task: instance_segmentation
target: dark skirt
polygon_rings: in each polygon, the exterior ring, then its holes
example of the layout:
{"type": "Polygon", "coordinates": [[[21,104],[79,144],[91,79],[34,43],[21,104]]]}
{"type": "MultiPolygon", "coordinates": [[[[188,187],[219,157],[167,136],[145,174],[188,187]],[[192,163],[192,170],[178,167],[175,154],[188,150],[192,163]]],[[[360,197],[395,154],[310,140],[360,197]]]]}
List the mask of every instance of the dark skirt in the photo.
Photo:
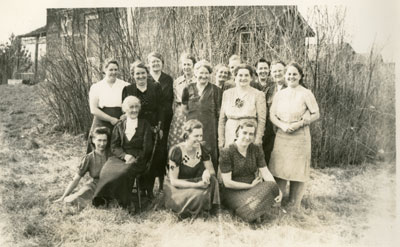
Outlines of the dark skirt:
{"type": "Polygon", "coordinates": [[[97,185],[96,190],[94,193],[93,200],[92,202],[94,206],[99,206],[106,205],[112,200],[117,200],[118,204],[122,207],[126,208],[131,205],[133,196],[132,191],[134,183],[136,176],[144,172],[145,168],[144,164],[135,163],[131,165],[124,164],[125,162],[115,157],[110,157],[103,167],[100,173],[99,181],[97,185]]]}
{"type": "MultiPolygon", "coordinates": [[[[94,150],[94,146],[92,142],[91,136],[90,136],[94,129],[98,127],[106,127],[109,129],[110,133],[109,140],[110,140],[112,131],[113,131],[113,127],[114,127],[110,122],[101,120],[95,116],[94,116],[91,128],[89,132],[87,148],[87,153],[89,153],[94,150]]],[[[120,107],[105,107],[101,109],[99,110],[101,110],[108,115],[118,119],[121,117],[122,113],[122,108],[120,107]]],[[[110,146],[110,141],[107,144],[107,148],[109,152],[110,146]]]]}
{"type": "Polygon", "coordinates": [[[275,203],[275,199],[279,194],[279,189],[275,182],[268,181],[268,182],[265,181],[258,184],[254,187],[250,189],[234,190],[235,189],[222,188],[221,195],[222,193],[222,201],[225,206],[233,210],[235,214],[247,222],[251,222],[255,220],[259,217],[272,211],[272,207],[275,203]]]}
{"type": "MultiPolygon", "coordinates": [[[[181,217],[183,218],[187,217],[192,216],[196,217],[202,210],[210,210],[213,205],[220,205],[220,201],[219,186],[217,179],[213,176],[211,176],[210,180],[210,184],[206,189],[198,188],[177,188],[171,185],[169,177],[166,179],[164,191],[164,204],[167,209],[170,209],[181,217]]],[[[197,178],[188,180],[188,181],[197,182],[201,180],[201,178],[197,178]]]]}

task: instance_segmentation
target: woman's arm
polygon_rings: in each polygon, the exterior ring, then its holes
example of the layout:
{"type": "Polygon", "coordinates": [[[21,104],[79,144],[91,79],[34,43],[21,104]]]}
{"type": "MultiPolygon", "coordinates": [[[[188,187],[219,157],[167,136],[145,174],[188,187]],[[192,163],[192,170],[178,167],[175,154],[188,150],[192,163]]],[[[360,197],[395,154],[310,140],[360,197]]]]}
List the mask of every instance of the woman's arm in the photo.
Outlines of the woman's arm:
{"type": "Polygon", "coordinates": [[[122,147],[121,142],[121,138],[124,138],[121,136],[120,129],[122,122],[121,123],[116,125],[113,130],[111,138],[111,150],[112,154],[122,160],[128,159],[130,158],[125,156],[127,155],[125,152],[122,147]]]}
{"type": "Polygon", "coordinates": [[[257,91],[256,100],[257,124],[257,127],[255,140],[254,144],[261,144],[262,142],[262,138],[264,134],[267,112],[265,94],[259,91],[257,91]]]}
{"type": "Polygon", "coordinates": [[[272,123],[283,131],[286,132],[288,132],[289,126],[288,124],[281,121],[276,117],[276,109],[277,99],[278,94],[277,93],[273,99],[270,111],[270,119],[272,123]]]}
{"type": "Polygon", "coordinates": [[[226,103],[228,96],[226,92],[227,92],[226,90],[223,94],[222,99],[222,103],[221,105],[219,118],[218,125],[218,147],[221,148],[224,146],[225,142],[225,126],[227,119],[227,118],[225,114],[226,103]]]}
{"type": "Polygon", "coordinates": [[[204,161],[204,165],[207,170],[209,171],[210,175],[212,175],[216,176],[216,172],[214,168],[211,160],[206,160],[208,161],[204,161]]]}
{"type": "Polygon", "coordinates": [[[90,110],[91,114],[95,116],[101,120],[110,122],[113,126],[114,125],[118,122],[118,119],[110,116],[102,111],[98,108],[98,104],[99,100],[97,96],[92,96],[94,97],[90,97],[90,110]]]}
{"type": "Polygon", "coordinates": [[[174,161],[170,160],[169,159],[169,163],[170,169],[169,167],[170,172],[169,173],[171,184],[172,186],[182,188],[206,188],[208,185],[202,180],[198,182],[190,182],[182,179],[178,179],[179,172],[179,168],[175,163],[174,161]]]}
{"type": "Polygon", "coordinates": [[[73,179],[69,184],[65,190],[62,196],[58,199],[53,202],[59,202],[63,201],[65,197],[66,197],[76,188],[80,181],[82,177],[78,174],[76,174],[73,179]]]}
{"type": "Polygon", "coordinates": [[[249,189],[253,187],[259,183],[260,181],[261,183],[261,179],[260,177],[256,177],[251,184],[244,183],[242,182],[233,181],[232,178],[232,172],[228,172],[230,173],[221,173],[222,178],[224,185],[226,188],[235,189],[249,189]]]}

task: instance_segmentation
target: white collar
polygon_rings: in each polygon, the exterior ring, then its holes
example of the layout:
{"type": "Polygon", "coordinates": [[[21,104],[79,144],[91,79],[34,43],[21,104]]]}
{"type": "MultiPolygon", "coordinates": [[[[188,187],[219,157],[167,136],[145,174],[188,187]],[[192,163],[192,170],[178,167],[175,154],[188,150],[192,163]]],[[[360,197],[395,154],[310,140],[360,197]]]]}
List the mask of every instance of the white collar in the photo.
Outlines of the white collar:
{"type": "Polygon", "coordinates": [[[126,131],[128,132],[133,131],[137,128],[138,124],[138,118],[137,118],[133,120],[128,117],[127,118],[126,127],[126,131]]]}

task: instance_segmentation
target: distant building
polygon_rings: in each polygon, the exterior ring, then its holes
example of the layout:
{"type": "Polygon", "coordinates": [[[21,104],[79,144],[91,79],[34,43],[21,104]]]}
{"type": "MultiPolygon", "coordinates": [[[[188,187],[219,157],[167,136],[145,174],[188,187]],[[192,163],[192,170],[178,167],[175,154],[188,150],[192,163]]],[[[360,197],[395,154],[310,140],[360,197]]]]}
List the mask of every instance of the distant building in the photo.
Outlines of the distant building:
{"type": "Polygon", "coordinates": [[[24,49],[28,51],[33,65],[26,71],[22,72],[18,75],[14,76],[20,79],[26,79],[35,80],[37,79],[37,75],[40,69],[40,65],[39,61],[46,53],[46,25],[35,30],[25,34],[17,36],[21,41],[21,45],[24,49]]]}

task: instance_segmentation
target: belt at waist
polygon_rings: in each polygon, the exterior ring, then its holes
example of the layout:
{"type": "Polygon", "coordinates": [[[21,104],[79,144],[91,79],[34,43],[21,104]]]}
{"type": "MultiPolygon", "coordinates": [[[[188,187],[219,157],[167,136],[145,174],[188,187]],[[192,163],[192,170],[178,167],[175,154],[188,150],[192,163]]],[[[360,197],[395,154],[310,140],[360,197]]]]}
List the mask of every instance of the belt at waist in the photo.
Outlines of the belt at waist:
{"type": "Polygon", "coordinates": [[[120,107],[104,107],[99,109],[108,115],[113,116],[111,117],[119,118],[122,114],[122,108],[120,107]]]}
{"type": "Polygon", "coordinates": [[[237,120],[248,119],[257,120],[257,118],[255,117],[247,116],[239,117],[231,116],[226,117],[231,120],[237,120]]]}

